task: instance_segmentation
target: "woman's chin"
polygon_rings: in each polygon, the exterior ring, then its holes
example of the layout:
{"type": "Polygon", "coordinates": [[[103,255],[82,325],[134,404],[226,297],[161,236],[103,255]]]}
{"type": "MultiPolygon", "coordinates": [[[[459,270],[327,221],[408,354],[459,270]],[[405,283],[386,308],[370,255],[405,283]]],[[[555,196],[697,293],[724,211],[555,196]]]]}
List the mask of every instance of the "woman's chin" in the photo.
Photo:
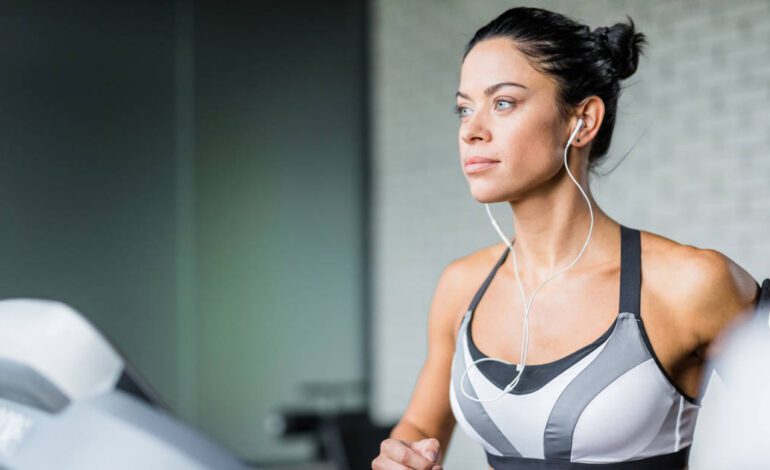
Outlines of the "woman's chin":
{"type": "Polygon", "coordinates": [[[506,191],[502,191],[499,186],[495,187],[493,186],[485,187],[481,185],[470,184],[470,191],[471,195],[478,203],[489,204],[504,202],[514,202],[523,199],[527,197],[527,191],[522,188],[506,188],[506,191]]]}
{"type": "Polygon", "coordinates": [[[479,188],[475,188],[471,185],[471,196],[478,202],[484,204],[491,204],[501,202],[509,200],[505,195],[499,192],[499,190],[487,190],[479,188]]]}

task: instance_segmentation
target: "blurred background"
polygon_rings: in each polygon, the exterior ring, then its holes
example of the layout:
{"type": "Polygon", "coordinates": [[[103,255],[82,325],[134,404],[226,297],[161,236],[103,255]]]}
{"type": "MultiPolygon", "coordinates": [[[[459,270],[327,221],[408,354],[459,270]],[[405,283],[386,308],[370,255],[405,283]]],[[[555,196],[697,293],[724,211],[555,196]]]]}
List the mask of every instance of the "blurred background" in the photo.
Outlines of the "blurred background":
{"type": "MultiPolygon", "coordinates": [[[[109,1],[0,1],[0,7],[0,298],[27,297],[61,300],[79,311],[109,338],[181,418],[248,461],[269,468],[308,468],[308,461],[330,460],[329,432],[282,433],[282,412],[306,410],[353,417],[375,442],[401,417],[426,354],[427,312],[439,274],[451,260],[499,240],[481,205],[470,197],[459,162],[453,105],[463,47],[477,29],[509,7],[525,4],[559,11],[596,28],[631,17],[650,42],[635,75],[625,82],[610,157],[590,185],[605,212],[628,226],[656,232],[682,243],[720,250],[760,280],[770,275],[770,157],[770,1],[584,1],[509,2],[482,0],[109,1]]],[[[485,462],[483,451],[456,429],[446,463],[447,468],[477,468],[485,462]]],[[[510,208],[500,203],[494,214],[511,232],[510,208]]],[[[709,387],[698,423],[709,422],[708,396],[718,392],[719,383],[709,387]]],[[[344,432],[336,434],[344,446],[370,449],[344,432]]],[[[698,469],[697,427],[690,468],[698,469]]]]}

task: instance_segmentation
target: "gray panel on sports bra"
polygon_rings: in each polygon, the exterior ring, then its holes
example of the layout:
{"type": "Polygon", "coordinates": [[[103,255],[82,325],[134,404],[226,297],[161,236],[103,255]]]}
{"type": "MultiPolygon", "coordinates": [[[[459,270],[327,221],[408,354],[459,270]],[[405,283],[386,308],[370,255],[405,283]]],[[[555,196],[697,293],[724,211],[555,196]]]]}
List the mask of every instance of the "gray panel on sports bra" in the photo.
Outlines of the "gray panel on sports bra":
{"type": "Polygon", "coordinates": [[[571,457],[573,434],[579,418],[585,408],[602,390],[619,377],[634,367],[649,359],[649,355],[644,346],[636,318],[633,313],[620,313],[616,328],[604,348],[591,364],[579,374],[564,390],[554,405],[545,428],[544,439],[544,455],[546,459],[570,461],[571,457]]]}
{"type": "MultiPolygon", "coordinates": [[[[463,348],[458,345],[455,349],[455,354],[451,373],[454,391],[459,405],[464,416],[468,423],[496,449],[505,455],[514,456],[521,456],[520,452],[512,445],[488,415],[481,403],[468,399],[462,392],[460,381],[467,366],[463,354],[463,348]]],[[[465,388],[471,396],[479,398],[470,381],[466,380],[465,388]]],[[[458,338],[462,338],[470,316],[467,312],[463,321],[458,338]]]]}

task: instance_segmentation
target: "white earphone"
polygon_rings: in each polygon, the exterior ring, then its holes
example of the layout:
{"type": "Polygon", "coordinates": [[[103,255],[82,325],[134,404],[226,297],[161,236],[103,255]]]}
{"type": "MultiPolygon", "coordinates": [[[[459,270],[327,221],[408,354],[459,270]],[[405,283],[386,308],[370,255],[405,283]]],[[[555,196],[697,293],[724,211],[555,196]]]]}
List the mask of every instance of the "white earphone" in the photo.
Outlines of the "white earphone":
{"type": "Polygon", "coordinates": [[[588,236],[577,258],[567,267],[545,279],[533,292],[528,302],[521,282],[515,253],[512,243],[503,233],[490,211],[489,204],[485,204],[488,215],[494,227],[511,252],[514,271],[524,307],[524,312],[521,358],[521,364],[516,365],[518,373],[514,379],[507,385],[497,397],[489,399],[480,399],[469,395],[465,389],[465,377],[476,364],[485,361],[495,361],[504,363],[508,365],[514,365],[506,361],[490,357],[486,357],[475,361],[465,369],[460,381],[461,392],[468,398],[478,402],[486,402],[495,401],[511,391],[519,381],[526,366],[526,360],[528,348],[528,318],[534,296],[546,283],[574,266],[583,254],[590,240],[594,223],[594,217],[592,207],[589,199],[585,192],[570,171],[567,160],[568,151],[569,147],[579,131],[584,125],[583,119],[579,118],[576,125],[569,138],[564,150],[564,164],[567,172],[587,202],[590,216],[590,222],[588,236]]]}
{"type": "Polygon", "coordinates": [[[569,138],[567,146],[571,145],[571,143],[574,138],[579,131],[584,125],[584,122],[582,118],[579,118],[576,124],[576,126],[569,138]]]}

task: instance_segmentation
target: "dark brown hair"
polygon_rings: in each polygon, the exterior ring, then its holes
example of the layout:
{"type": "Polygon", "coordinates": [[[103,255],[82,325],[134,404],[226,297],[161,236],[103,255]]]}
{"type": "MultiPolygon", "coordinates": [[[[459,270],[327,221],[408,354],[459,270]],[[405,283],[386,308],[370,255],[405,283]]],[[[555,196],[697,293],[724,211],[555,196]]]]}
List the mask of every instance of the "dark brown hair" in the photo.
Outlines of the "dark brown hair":
{"type": "Polygon", "coordinates": [[[589,171],[600,164],[609,149],[616,118],[617,104],[621,89],[619,82],[635,73],[643,46],[647,42],[644,34],[636,32],[633,20],[627,16],[628,23],[617,23],[609,27],[599,27],[592,31],[589,27],[561,14],[538,8],[518,7],[507,10],[477,31],[467,45],[463,55],[463,60],[475,45],[481,41],[502,37],[511,39],[516,47],[529,58],[536,69],[554,78],[559,86],[559,99],[558,108],[565,119],[573,107],[589,96],[595,95],[601,98],[605,107],[605,115],[601,127],[592,144],[589,156],[589,171]]]}

